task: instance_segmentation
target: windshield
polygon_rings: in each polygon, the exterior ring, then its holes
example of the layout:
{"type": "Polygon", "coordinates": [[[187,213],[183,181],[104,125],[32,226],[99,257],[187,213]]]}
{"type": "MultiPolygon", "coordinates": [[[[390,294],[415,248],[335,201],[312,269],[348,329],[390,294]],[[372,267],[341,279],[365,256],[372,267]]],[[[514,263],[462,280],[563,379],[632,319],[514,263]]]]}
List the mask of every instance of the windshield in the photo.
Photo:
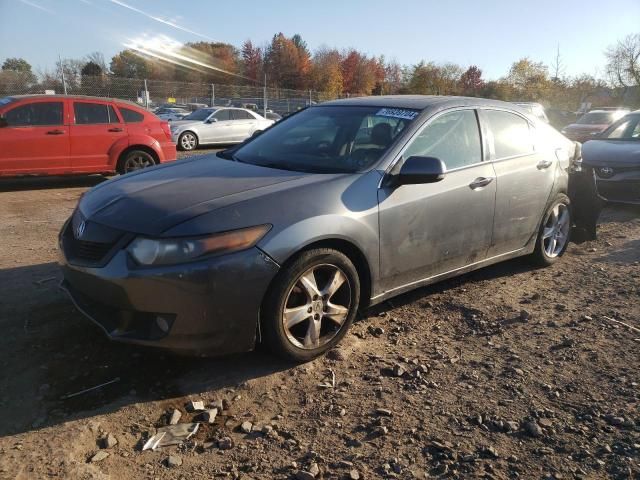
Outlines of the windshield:
{"type": "Polygon", "coordinates": [[[584,115],[576,122],[577,124],[596,125],[601,125],[610,124],[615,118],[614,113],[610,112],[591,112],[584,115]]]}
{"type": "Polygon", "coordinates": [[[207,119],[215,110],[213,109],[199,109],[183,118],[183,120],[188,120],[203,121],[207,119]]]}
{"type": "Polygon", "coordinates": [[[616,140],[616,139],[623,140],[640,140],[640,114],[635,115],[627,115],[610,126],[606,131],[602,133],[601,138],[616,140]]]}
{"type": "Polygon", "coordinates": [[[282,169],[318,173],[356,172],[364,170],[373,165],[383,155],[398,136],[419,114],[417,110],[374,107],[344,106],[326,106],[309,108],[277,124],[234,152],[234,158],[242,162],[282,169]]]}

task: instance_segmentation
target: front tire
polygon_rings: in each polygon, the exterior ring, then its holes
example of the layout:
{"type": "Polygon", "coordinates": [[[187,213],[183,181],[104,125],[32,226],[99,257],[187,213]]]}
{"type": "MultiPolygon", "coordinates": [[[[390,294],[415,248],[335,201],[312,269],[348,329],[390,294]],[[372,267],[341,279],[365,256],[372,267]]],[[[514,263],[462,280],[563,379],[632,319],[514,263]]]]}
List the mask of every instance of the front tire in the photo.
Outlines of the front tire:
{"type": "Polygon", "coordinates": [[[188,131],[181,134],[178,139],[178,146],[181,150],[186,151],[190,151],[194,150],[198,147],[199,141],[197,135],[192,132],[188,131]]]}
{"type": "Polygon", "coordinates": [[[571,214],[571,206],[569,198],[563,194],[558,194],[545,213],[539,230],[534,252],[532,253],[531,258],[535,264],[542,266],[548,266],[553,264],[558,261],[568,247],[572,221],[571,214]]]}
{"type": "Polygon", "coordinates": [[[267,295],[262,312],[263,337],[268,348],[277,355],[287,360],[298,362],[310,361],[332,348],[343,338],[355,318],[360,298],[360,282],[357,271],[350,259],[340,252],[332,249],[322,248],[307,251],[302,253],[279,273],[267,295]]]}

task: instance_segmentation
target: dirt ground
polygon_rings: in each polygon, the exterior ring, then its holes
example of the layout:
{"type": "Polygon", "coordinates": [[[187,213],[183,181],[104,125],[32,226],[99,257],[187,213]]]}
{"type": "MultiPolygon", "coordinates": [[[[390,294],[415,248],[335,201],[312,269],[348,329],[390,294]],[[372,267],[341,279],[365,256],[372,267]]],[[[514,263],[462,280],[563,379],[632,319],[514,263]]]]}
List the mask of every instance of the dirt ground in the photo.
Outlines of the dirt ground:
{"type": "Polygon", "coordinates": [[[640,333],[613,320],[640,328],[640,208],[609,207],[602,213],[598,241],[571,246],[561,262],[548,269],[534,269],[523,260],[511,261],[404,295],[364,313],[337,351],[305,365],[284,364],[262,351],[216,359],[183,358],[109,342],[58,290],[56,233],[84,191],[103,180],[99,177],[2,181],[0,187],[0,478],[160,478],[310,479],[315,478],[506,478],[563,479],[640,478],[640,333]],[[202,424],[194,437],[182,445],[142,452],[141,446],[175,407],[182,412],[181,423],[196,417],[184,408],[191,399],[222,405],[214,424],[202,424]],[[101,450],[101,439],[110,433],[118,444],[101,450]],[[65,396],[108,382],[106,386],[69,398],[65,396]],[[253,424],[251,434],[238,428],[245,421],[253,424]],[[98,451],[107,452],[106,458],[91,460],[98,451]]]}

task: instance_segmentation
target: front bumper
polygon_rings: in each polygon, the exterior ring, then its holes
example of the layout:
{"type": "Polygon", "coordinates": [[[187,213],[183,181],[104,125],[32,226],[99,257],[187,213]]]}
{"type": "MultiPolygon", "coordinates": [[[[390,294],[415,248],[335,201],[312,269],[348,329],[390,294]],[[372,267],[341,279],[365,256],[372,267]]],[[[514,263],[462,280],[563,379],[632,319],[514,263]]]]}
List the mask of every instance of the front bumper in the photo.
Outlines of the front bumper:
{"type": "Polygon", "coordinates": [[[597,177],[596,184],[598,195],[604,200],[610,202],[636,205],[640,205],[640,171],[636,179],[620,179],[622,180],[613,179],[606,180],[597,177]]]}
{"type": "Polygon", "coordinates": [[[64,279],[61,286],[67,292],[78,309],[101,328],[111,340],[158,347],[179,353],[194,355],[226,354],[251,350],[255,344],[260,306],[269,285],[279,268],[277,264],[256,247],[241,252],[204,259],[200,261],[173,266],[139,267],[131,260],[125,250],[120,250],[103,266],[97,268],[71,264],[61,251],[60,261],[64,279]]]}

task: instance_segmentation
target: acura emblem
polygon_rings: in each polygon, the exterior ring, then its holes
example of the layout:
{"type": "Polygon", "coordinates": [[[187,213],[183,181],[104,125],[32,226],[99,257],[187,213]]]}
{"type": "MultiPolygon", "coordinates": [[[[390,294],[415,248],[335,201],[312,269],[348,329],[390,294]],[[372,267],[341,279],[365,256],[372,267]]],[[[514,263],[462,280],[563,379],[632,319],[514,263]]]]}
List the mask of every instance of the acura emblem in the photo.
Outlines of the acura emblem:
{"type": "Polygon", "coordinates": [[[84,220],[77,226],[75,233],[77,238],[79,239],[83,234],[85,230],[86,226],[86,224],[84,220]]]}

